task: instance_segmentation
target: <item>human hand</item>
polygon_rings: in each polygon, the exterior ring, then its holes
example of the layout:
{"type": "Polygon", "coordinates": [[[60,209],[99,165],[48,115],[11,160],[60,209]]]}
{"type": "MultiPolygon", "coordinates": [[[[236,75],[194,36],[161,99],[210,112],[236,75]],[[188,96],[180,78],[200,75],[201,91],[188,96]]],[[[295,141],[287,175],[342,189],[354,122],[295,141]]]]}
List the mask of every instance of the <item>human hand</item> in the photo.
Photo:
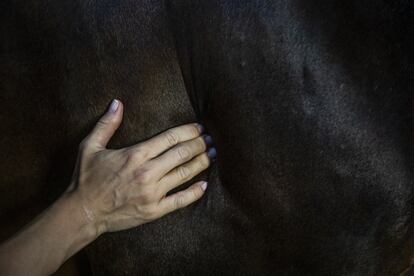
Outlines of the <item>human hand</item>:
{"type": "Polygon", "coordinates": [[[210,159],[215,157],[215,149],[211,148],[206,154],[207,146],[211,144],[211,136],[200,136],[203,130],[201,124],[188,124],[170,129],[148,140],[129,147],[115,150],[106,148],[107,144],[122,121],[123,106],[120,101],[114,100],[108,110],[99,121],[89,135],[81,142],[77,161],[71,184],[66,193],[75,199],[89,222],[94,225],[97,235],[107,232],[116,231],[130,228],[152,221],[180,208],[187,206],[202,197],[208,184],[203,181],[195,183],[185,190],[166,196],[167,192],[189,180],[207,168],[210,163],[210,159]]]}

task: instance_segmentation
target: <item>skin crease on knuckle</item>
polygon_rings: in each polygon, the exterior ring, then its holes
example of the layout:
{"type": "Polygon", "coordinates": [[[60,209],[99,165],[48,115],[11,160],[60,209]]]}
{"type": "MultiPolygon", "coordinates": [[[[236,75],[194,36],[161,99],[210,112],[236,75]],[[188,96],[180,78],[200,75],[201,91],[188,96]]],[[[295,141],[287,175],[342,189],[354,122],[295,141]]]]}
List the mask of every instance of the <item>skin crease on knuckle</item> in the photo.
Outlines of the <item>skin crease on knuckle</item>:
{"type": "Polygon", "coordinates": [[[180,166],[177,170],[177,172],[181,180],[188,180],[191,174],[191,172],[189,168],[183,165],[184,166],[180,166]]]}
{"type": "Polygon", "coordinates": [[[177,145],[179,141],[179,137],[177,133],[175,132],[176,131],[170,130],[165,133],[165,138],[169,146],[173,146],[177,145]]]}
{"type": "Polygon", "coordinates": [[[96,129],[99,130],[100,130],[107,127],[112,123],[116,121],[112,118],[103,118],[99,120],[96,124],[96,129]]]}
{"type": "Polygon", "coordinates": [[[205,143],[202,137],[200,137],[181,145],[177,146],[177,153],[179,161],[187,161],[191,159],[194,155],[195,154],[199,152],[205,151],[206,147],[205,143]]]}
{"type": "Polygon", "coordinates": [[[178,146],[177,150],[176,148],[178,159],[180,161],[188,161],[191,156],[191,152],[188,146],[178,146]]]}
{"type": "Polygon", "coordinates": [[[184,192],[178,192],[176,195],[176,197],[174,203],[174,207],[175,209],[179,209],[185,207],[185,196],[184,192]]]}

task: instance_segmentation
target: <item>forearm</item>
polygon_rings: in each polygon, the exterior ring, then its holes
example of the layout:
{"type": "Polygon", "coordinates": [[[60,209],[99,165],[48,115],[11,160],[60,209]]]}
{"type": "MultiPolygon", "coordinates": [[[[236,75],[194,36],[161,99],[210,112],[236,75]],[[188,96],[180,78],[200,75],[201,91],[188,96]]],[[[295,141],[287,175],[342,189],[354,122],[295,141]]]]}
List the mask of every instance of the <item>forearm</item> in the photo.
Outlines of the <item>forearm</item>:
{"type": "Polygon", "coordinates": [[[0,246],[0,271],[2,275],[48,275],[54,272],[70,257],[86,245],[94,240],[98,235],[94,227],[88,220],[73,194],[64,194],[62,197],[13,237],[0,246]]]}

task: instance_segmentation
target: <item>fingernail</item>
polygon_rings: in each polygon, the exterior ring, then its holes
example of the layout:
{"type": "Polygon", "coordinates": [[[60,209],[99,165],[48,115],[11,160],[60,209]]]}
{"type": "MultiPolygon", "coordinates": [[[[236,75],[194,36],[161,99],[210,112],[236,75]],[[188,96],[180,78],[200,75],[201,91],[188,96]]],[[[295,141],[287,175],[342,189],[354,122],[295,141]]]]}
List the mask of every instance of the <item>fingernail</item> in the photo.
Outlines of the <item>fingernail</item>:
{"type": "Polygon", "coordinates": [[[205,129],[204,128],[201,124],[197,123],[197,126],[201,134],[202,133],[203,133],[205,129]]]}
{"type": "Polygon", "coordinates": [[[209,152],[207,153],[209,158],[212,159],[216,157],[217,153],[215,148],[213,148],[215,147],[211,148],[207,151],[209,152]]]}
{"type": "Polygon", "coordinates": [[[208,145],[212,145],[213,141],[212,142],[212,137],[209,135],[204,135],[203,138],[207,146],[208,145]]]}
{"type": "Polygon", "coordinates": [[[119,106],[119,101],[115,99],[113,99],[110,105],[109,110],[110,113],[115,113],[117,110],[119,106]]]}
{"type": "Polygon", "coordinates": [[[207,182],[203,181],[205,182],[202,182],[201,186],[204,192],[206,190],[207,186],[207,182]]]}

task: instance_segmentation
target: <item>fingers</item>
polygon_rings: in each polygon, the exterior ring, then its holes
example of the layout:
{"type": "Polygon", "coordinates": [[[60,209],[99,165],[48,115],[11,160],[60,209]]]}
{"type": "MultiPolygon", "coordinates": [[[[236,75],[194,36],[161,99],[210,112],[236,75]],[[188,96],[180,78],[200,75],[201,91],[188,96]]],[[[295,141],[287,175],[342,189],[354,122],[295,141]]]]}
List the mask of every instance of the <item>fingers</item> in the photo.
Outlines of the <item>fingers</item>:
{"type": "Polygon", "coordinates": [[[192,158],[205,151],[207,147],[206,143],[202,136],[197,138],[181,143],[166,152],[160,156],[149,161],[148,162],[149,167],[152,168],[152,172],[154,176],[158,176],[157,181],[161,178],[167,173],[179,165],[184,163],[192,159],[192,158]]]}
{"type": "Polygon", "coordinates": [[[161,215],[164,215],[181,208],[185,207],[201,198],[203,195],[207,187],[207,182],[203,181],[199,181],[201,182],[197,182],[186,189],[173,194],[166,197],[161,200],[158,205],[161,215]]]}
{"type": "Polygon", "coordinates": [[[163,177],[159,182],[160,192],[164,195],[174,188],[186,182],[194,177],[209,167],[210,163],[210,159],[206,153],[200,154],[190,161],[174,169],[163,177]]]}
{"type": "Polygon", "coordinates": [[[122,103],[118,100],[114,99],[111,103],[105,114],[101,117],[91,132],[85,139],[88,146],[96,150],[104,149],[115,132],[119,127],[122,121],[123,113],[123,107],[122,103]]]}
{"type": "Polygon", "coordinates": [[[200,124],[192,123],[172,128],[148,140],[138,144],[132,147],[140,147],[146,149],[147,157],[149,160],[159,155],[170,148],[175,146],[180,143],[193,139],[199,136],[203,132],[203,128],[200,124]]]}

